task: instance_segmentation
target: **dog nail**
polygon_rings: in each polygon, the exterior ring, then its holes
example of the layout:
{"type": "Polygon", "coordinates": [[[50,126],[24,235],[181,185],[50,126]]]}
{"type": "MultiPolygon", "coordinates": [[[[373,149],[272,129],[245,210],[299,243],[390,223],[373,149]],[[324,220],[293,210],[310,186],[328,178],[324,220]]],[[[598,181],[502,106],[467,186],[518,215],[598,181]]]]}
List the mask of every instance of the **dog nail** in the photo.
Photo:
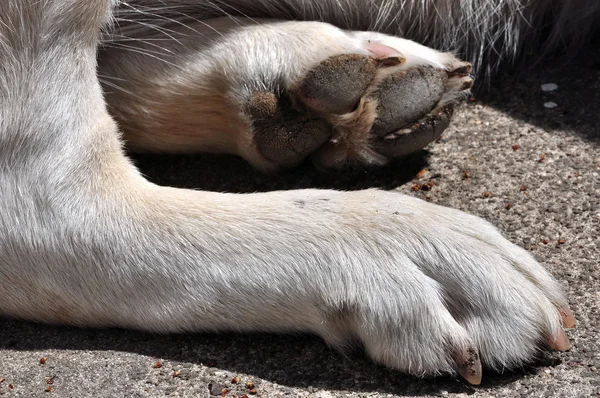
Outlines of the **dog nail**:
{"type": "Polygon", "coordinates": [[[564,307],[559,310],[559,311],[561,315],[563,326],[566,328],[572,328],[576,327],[577,322],[572,312],[568,307],[564,307]]]}
{"type": "Polygon", "coordinates": [[[459,67],[455,69],[448,71],[448,75],[451,77],[456,76],[464,76],[470,74],[472,71],[472,65],[468,62],[463,64],[459,67]]]}
{"type": "Polygon", "coordinates": [[[468,77],[462,80],[462,83],[461,90],[465,90],[469,89],[473,87],[474,81],[472,78],[468,77]]]}
{"type": "Polygon", "coordinates": [[[462,376],[467,382],[473,385],[478,385],[481,383],[482,375],[482,367],[477,350],[473,348],[470,348],[465,351],[455,356],[455,360],[457,365],[457,370],[458,374],[462,376]]]}
{"type": "Polygon", "coordinates": [[[566,351],[570,349],[570,344],[569,339],[567,335],[564,330],[561,329],[556,337],[552,339],[550,343],[551,347],[559,351],[566,351]]]}

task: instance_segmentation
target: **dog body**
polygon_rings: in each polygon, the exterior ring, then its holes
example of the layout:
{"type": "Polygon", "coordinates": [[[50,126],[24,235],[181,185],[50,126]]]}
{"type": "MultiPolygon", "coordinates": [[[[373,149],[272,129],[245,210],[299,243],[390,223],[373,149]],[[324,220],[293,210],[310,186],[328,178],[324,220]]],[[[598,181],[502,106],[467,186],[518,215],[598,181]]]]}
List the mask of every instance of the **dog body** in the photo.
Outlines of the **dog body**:
{"type": "MultiPolygon", "coordinates": [[[[113,118],[120,115],[131,144],[150,150],[211,150],[237,153],[264,170],[289,165],[308,156],[326,167],[339,166],[349,159],[375,164],[399,153],[387,146],[388,132],[371,140],[378,123],[404,127],[397,119],[384,119],[385,91],[412,70],[431,71],[425,86],[441,90],[429,107],[439,112],[464,89],[464,62],[409,41],[376,33],[342,31],[325,23],[211,19],[191,24],[190,19],[221,16],[203,3],[178,0],[171,9],[158,2],[10,0],[0,3],[0,284],[3,288],[0,315],[37,321],[84,326],[114,326],[162,332],[221,330],[309,331],[340,347],[357,339],[375,361],[414,374],[457,372],[474,384],[481,379],[480,361],[495,369],[519,365],[536,354],[543,341],[557,349],[568,349],[568,340],[560,324],[574,324],[557,282],[525,251],[505,240],[490,224],[474,216],[404,196],[376,190],[353,192],[310,190],[240,195],[193,191],[157,186],[145,180],[123,153],[119,129],[113,118]],[[306,83],[313,74],[330,82],[340,68],[328,68],[329,60],[340,61],[345,71],[367,70],[368,82],[349,94],[347,102],[320,101],[329,94],[306,83]],[[266,130],[260,120],[280,120],[285,129],[295,123],[327,130],[324,141],[318,132],[299,142],[312,141],[311,146],[269,147],[270,137],[257,139],[266,130]],[[149,132],[159,119],[146,124],[138,118],[144,109],[161,110],[166,101],[162,95],[189,105],[182,113],[190,117],[178,123],[173,112],[164,114],[164,126],[195,125],[199,130],[181,129],[182,136],[172,140],[161,131],[149,132]],[[268,107],[280,92],[288,92],[295,113],[280,114],[268,107]],[[98,76],[106,82],[121,81],[116,94],[106,93],[113,115],[108,111],[98,76]],[[98,73],[96,59],[101,29],[114,14],[118,19],[104,36],[98,73]],[[113,45],[127,36],[134,38],[130,54],[113,45]],[[150,31],[141,28],[150,9],[155,23],[150,31]],[[188,115],[196,108],[206,116],[203,121],[188,115]],[[152,41],[169,34],[170,44],[152,41]],[[152,94],[161,97],[153,105],[152,94]]],[[[352,16],[329,4],[323,13],[351,24],[352,16]]],[[[258,17],[276,4],[260,3],[258,17]]],[[[436,133],[440,118],[429,126],[436,133]]],[[[240,3],[230,6],[244,14],[240,3]]],[[[267,17],[287,17],[274,11],[267,17]]]]}

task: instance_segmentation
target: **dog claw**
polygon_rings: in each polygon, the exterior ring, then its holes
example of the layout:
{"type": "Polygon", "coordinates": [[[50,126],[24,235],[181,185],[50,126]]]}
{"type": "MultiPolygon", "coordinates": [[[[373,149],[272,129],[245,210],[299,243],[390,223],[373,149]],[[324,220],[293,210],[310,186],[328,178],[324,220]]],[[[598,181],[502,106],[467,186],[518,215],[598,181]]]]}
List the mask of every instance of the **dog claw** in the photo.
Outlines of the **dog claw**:
{"type": "Polygon", "coordinates": [[[572,312],[568,307],[564,307],[559,310],[561,317],[563,325],[566,328],[572,328],[576,327],[577,322],[572,312]]]}
{"type": "Polygon", "coordinates": [[[462,79],[462,84],[460,90],[467,90],[472,88],[474,83],[474,81],[471,77],[467,77],[462,79]]]}
{"type": "Polygon", "coordinates": [[[466,62],[459,64],[461,65],[447,72],[447,73],[449,77],[465,76],[469,75],[472,71],[472,65],[473,64],[466,62]]]}
{"type": "Polygon", "coordinates": [[[559,351],[566,351],[570,349],[570,342],[568,337],[565,331],[561,329],[556,337],[553,337],[550,342],[550,346],[555,349],[559,351]]]}
{"type": "Polygon", "coordinates": [[[455,357],[455,361],[457,366],[457,370],[458,374],[464,378],[468,382],[473,385],[478,385],[481,383],[482,375],[482,367],[478,352],[475,348],[470,348],[465,351],[457,354],[455,357]]]}

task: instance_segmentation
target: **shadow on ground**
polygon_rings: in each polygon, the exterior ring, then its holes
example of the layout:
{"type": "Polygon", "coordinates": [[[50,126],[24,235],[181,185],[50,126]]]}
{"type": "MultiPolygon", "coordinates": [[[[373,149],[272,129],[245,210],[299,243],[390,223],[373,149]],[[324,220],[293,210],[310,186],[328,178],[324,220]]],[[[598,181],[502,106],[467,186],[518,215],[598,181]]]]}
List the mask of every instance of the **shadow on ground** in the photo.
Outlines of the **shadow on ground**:
{"type": "MultiPolygon", "coordinates": [[[[439,377],[435,379],[421,379],[407,376],[374,364],[359,351],[344,356],[338,352],[327,347],[319,338],[309,335],[235,334],[185,334],[157,335],[134,331],[85,329],[39,325],[7,319],[1,329],[0,349],[32,351],[49,349],[107,351],[123,351],[180,363],[203,364],[236,374],[244,372],[283,386],[335,390],[349,390],[359,392],[377,392],[402,395],[429,395],[438,391],[468,394],[476,390],[464,382],[448,377],[439,377]]],[[[491,388],[509,384],[529,373],[535,372],[536,367],[556,365],[558,360],[549,356],[541,359],[532,367],[502,374],[486,372],[482,386],[491,388]]]]}
{"type": "Polygon", "coordinates": [[[174,155],[132,155],[135,163],[149,180],[161,185],[225,192],[237,192],[241,193],[310,188],[325,188],[343,190],[357,190],[370,188],[393,189],[413,179],[416,173],[427,165],[428,152],[423,150],[411,156],[393,162],[383,167],[363,167],[357,166],[340,171],[322,172],[317,170],[308,162],[296,168],[282,171],[278,173],[266,174],[257,171],[240,158],[233,156],[204,154],[180,156],[174,155]]]}
{"type": "Polygon", "coordinates": [[[480,102],[493,107],[514,118],[550,130],[570,131],[589,141],[600,143],[600,37],[578,56],[567,63],[564,58],[557,57],[524,69],[520,72],[517,68],[499,74],[490,86],[485,81],[479,82],[481,88],[477,97],[480,102]],[[558,86],[557,90],[544,92],[541,88],[541,84],[554,83],[558,86]],[[547,108],[543,104],[554,102],[557,106],[553,108],[547,108]]]}

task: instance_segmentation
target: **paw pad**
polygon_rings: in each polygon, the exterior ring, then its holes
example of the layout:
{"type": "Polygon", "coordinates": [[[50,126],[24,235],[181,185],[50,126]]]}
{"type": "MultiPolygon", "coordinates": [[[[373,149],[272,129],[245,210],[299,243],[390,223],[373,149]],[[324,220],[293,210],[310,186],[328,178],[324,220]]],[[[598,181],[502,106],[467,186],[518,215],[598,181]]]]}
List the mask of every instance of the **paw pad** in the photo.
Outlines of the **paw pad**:
{"type": "Polygon", "coordinates": [[[395,54],[384,57],[372,57],[355,54],[346,54],[328,58],[311,69],[279,99],[271,93],[261,93],[254,96],[247,110],[252,122],[257,147],[265,158],[281,166],[292,166],[311,156],[318,167],[339,167],[349,161],[357,161],[365,163],[381,164],[392,158],[404,156],[421,149],[440,136],[449,124],[454,104],[473,83],[470,64],[457,62],[452,68],[446,70],[427,65],[405,67],[403,58],[395,54]]]}

